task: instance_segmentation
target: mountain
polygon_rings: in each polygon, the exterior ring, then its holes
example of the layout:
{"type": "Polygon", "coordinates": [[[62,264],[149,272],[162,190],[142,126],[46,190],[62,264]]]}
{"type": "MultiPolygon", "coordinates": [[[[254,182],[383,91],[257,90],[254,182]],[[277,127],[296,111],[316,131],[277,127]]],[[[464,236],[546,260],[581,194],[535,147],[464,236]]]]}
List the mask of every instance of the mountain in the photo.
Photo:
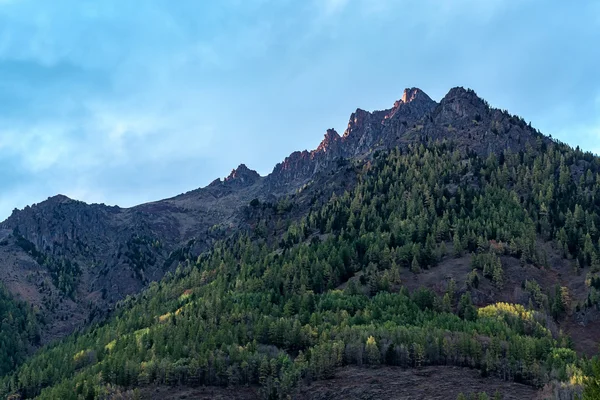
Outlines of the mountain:
{"type": "MultiPolygon", "coordinates": [[[[311,181],[326,179],[328,173],[343,171],[342,162],[349,159],[363,160],[379,150],[436,140],[452,142],[462,150],[473,151],[482,156],[507,149],[518,151],[534,145],[537,140],[549,141],[519,118],[491,107],[471,90],[454,87],[438,104],[418,88],[409,88],[388,110],[369,112],[359,109],[351,114],[347,128],[341,137],[334,129],[328,129],[323,140],[314,151],[295,152],[275,166],[272,173],[264,177],[242,164],[223,180],[217,179],[208,186],[171,198],[126,209],[98,204],[87,204],[59,195],[21,210],[16,210],[0,227],[7,235],[15,231],[47,259],[46,264],[61,264],[65,259],[77,263],[78,271],[62,271],[62,267],[46,267],[17,245],[17,236],[8,238],[10,251],[0,253],[0,265],[8,266],[0,270],[0,278],[13,293],[47,311],[47,325],[43,336],[45,341],[67,334],[111,309],[117,301],[138,292],[150,282],[158,280],[168,271],[172,271],[187,252],[199,253],[209,248],[215,240],[225,237],[247,223],[242,210],[253,199],[274,202],[295,192],[311,181]],[[59,286],[59,279],[72,283],[68,288],[59,286]]],[[[330,182],[329,194],[339,182],[330,182]]],[[[346,176],[347,183],[353,180],[352,176],[346,176]]]]}
{"type": "MultiPolygon", "coordinates": [[[[264,177],[242,164],[226,178],[172,198],[128,208],[89,205],[60,195],[15,212],[0,225],[0,279],[14,296],[33,305],[40,316],[42,343],[87,327],[80,336],[69,337],[37,355],[4,382],[4,393],[18,392],[24,399],[41,393],[48,398],[66,398],[75,386],[82,396],[105,396],[113,389],[120,392],[150,383],[176,385],[260,384],[261,396],[287,396],[301,383],[330,377],[341,365],[384,364],[408,367],[451,365],[481,369],[483,373],[539,387],[591,373],[591,364],[576,354],[595,355],[599,329],[600,269],[600,159],[547,138],[520,118],[489,106],[471,90],[453,87],[438,104],[418,88],[410,88],[386,111],[355,110],[343,135],[330,128],[316,150],[294,152],[264,177]]],[[[580,390],[579,386],[565,390],[572,395],[580,390]]]]}
{"type": "MultiPolygon", "coordinates": [[[[278,198],[291,194],[316,177],[338,169],[338,160],[364,157],[376,149],[413,141],[424,125],[433,131],[429,115],[436,110],[445,115],[445,99],[438,105],[419,89],[405,89],[401,100],[396,101],[391,109],[370,113],[359,109],[351,115],[347,130],[341,138],[333,129],[327,130],[325,137],[316,150],[293,153],[274,168],[272,173],[264,177],[242,164],[223,180],[217,179],[209,185],[172,198],[125,209],[97,204],[90,205],[59,195],[21,210],[16,210],[0,226],[10,245],[0,255],[0,278],[10,291],[46,311],[47,323],[43,336],[45,341],[67,334],[111,309],[117,301],[138,292],[150,282],[158,280],[168,271],[173,270],[186,252],[198,253],[209,248],[215,240],[230,234],[244,224],[243,208],[253,199],[276,202],[278,198]],[[77,263],[78,269],[71,271],[62,270],[63,260],[77,263]],[[68,288],[62,281],[69,282],[68,288]]],[[[456,89],[451,102],[471,101],[470,92],[456,89]]]]}

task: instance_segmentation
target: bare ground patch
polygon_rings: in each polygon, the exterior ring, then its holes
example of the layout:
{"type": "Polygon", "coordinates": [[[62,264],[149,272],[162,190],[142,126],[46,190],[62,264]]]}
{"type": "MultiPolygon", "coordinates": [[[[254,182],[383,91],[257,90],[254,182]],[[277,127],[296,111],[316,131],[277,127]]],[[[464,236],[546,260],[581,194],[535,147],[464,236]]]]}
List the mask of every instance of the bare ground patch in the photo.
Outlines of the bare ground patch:
{"type": "Polygon", "coordinates": [[[535,399],[538,391],[532,387],[489,377],[483,379],[477,370],[454,367],[432,366],[416,370],[396,367],[365,368],[353,367],[346,367],[338,371],[334,379],[323,381],[318,381],[309,386],[302,386],[293,398],[300,400],[358,399],[415,400],[455,400],[460,392],[467,393],[486,391],[491,398],[497,389],[505,400],[520,400],[535,399]]]}
{"type": "MultiPolygon", "coordinates": [[[[309,385],[301,384],[292,395],[292,399],[303,400],[355,399],[366,400],[370,399],[403,400],[455,400],[460,392],[466,394],[485,391],[492,398],[497,389],[505,400],[519,400],[538,399],[539,392],[533,387],[490,377],[482,378],[478,371],[459,367],[433,366],[416,369],[406,369],[386,366],[375,368],[366,368],[349,366],[339,369],[333,379],[313,382],[309,385]]],[[[213,399],[254,400],[259,398],[258,386],[245,386],[232,388],[204,387],[199,388],[152,386],[140,390],[141,398],[150,400],[213,399]]]]}

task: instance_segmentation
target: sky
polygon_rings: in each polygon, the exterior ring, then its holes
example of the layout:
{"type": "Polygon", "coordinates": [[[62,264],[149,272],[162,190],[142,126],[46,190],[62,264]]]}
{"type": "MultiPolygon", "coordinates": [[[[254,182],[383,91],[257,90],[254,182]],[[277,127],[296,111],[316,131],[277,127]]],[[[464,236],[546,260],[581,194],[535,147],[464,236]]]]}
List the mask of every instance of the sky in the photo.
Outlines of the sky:
{"type": "Polygon", "coordinates": [[[438,102],[453,86],[470,87],[496,107],[521,115],[544,133],[570,144],[600,154],[600,2],[593,0],[571,2],[551,0],[218,0],[101,0],[0,0],[0,221],[14,210],[60,193],[79,200],[126,207],[171,196],[206,185],[242,163],[264,175],[293,151],[316,148],[328,127],[343,132],[355,108],[370,110],[390,108],[406,87],[419,87],[438,102]]]}

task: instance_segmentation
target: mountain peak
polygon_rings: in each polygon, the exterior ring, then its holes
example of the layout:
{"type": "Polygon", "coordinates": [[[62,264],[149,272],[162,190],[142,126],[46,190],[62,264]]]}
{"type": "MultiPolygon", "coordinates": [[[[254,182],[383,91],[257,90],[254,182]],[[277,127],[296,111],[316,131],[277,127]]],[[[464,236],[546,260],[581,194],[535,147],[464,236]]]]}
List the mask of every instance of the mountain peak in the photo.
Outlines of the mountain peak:
{"type": "Polygon", "coordinates": [[[325,138],[333,139],[338,138],[339,138],[339,135],[335,129],[331,128],[329,130],[328,128],[325,134],[325,138]]]}
{"type": "Polygon", "coordinates": [[[59,203],[60,202],[64,202],[72,200],[67,196],[62,194],[58,194],[48,198],[47,201],[51,202],[55,202],[59,203]]]}
{"type": "Polygon", "coordinates": [[[432,110],[437,104],[437,103],[430,98],[427,94],[420,89],[415,87],[407,88],[404,91],[401,99],[396,101],[391,109],[385,111],[384,119],[390,119],[395,115],[399,113],[405,116],[411,114],[418,117],[423,115],[432,110]]]}
{"type": "Polygon", "coordinates": [[[397,110],[401,105],[406,104],[413,102],[427,102],[429,103],[433,101],[427,94],[420,89],[415,87],[410,88],[405,88],[401,99],[395,101],[391,111],[397,110]]]}
{"type": "Polygon", "coordinates": [[[260,175],[256,171],[249,169],[246,165],[242,163],[235,169],[225,178],[224,183],[236,183],[246,185],[250,185],[254,183],[259,179],[260,179],[260,175]]]}
{"type": "Polygon", "coordinates": [[[371,113],[359,108],[357,108],[355,112],[351,114],[348,124],[347,128],[344,133],[344,137],[348,137],[352,135],[354,131],[359,130],[367,121],[371,115],[371,113]]]}
{"type": "Polygon", "coordinates": [[[459,99],[468,100],[474,103],[485,103],[485,100],[478,96],[476,92],[469,88],[465,88],[461,86],[457,86],[450,89],[450,90],[444,97],[440,102],[446,102],[451,101],[454,99],[459,99]]]}
{"type": "Polygon", "coordinates": [[[453,87],[440,102],[443,109],[450,110],[456,115],[461,117],[484,113],[490,108],[486,101],[479,97],[474,90],[462,87],[453,87]]]}
{"type": "Polygon", "coordinates": [[[321,151],[326,152],[330,150],[341,138],[340,136],[335,129],[327,129],[326,134],[325,132],[324,138],[318,147],[316,151],[321,151]]]}
{"type": "Polygon", "coordinates": [[[423,91],[417,88],[413,87],[414,88],[406,88],[404,91],[401,101],[404,103],[408,103],[414,101],[419,96],[424,96],[428,97],[423,91]]]}

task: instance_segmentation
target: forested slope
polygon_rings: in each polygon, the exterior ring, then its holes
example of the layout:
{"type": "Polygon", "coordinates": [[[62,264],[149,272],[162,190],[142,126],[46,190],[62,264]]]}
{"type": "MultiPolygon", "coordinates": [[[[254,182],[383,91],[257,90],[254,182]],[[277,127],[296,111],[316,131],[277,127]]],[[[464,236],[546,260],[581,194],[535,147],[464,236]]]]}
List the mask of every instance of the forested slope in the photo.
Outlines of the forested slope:
{"type": "Polygon", "coordinates": [[[317,199],[303,216],[293,205],[312,189],[310,183],[287,200],[287,208],[256,200],[247,205],[247,212],[255,218],[251,227],[215,244],[208,252],[188,258],[175,272],[123,302],[113,318],[39,352],[0,384],[4,393],[46,399],[96,398],[152,384],[179,385],[259,385],[263,398],[286,398],[301,384],[330,377],[343,365],[393,365],[416,369],[428,365],[453,365],[481,370],[482,374],[539,387],[560,381],[565,397],[581,392],[581,385],[594,379],[593,361],[575,351],[565,328],[576,316],[593,325],[599,305],[600,235],[600,159],[540,137],[536,144],[517,152],[503,151],[484,157],[450,141],[426,141],[381,151],[364,160],[350,160],[348,167],[358,172],[355,188],[334,194],[324,202],[317,199]],[[406,276],[417,278],[453,260],[466,258],[471,266],[463,280],[439,278],[441,285],[410,290],[402,283],[406,276]],[[486,301],[501,298],[512,278],[506,271],[516,265],[524,271],[537,271],[557,278],[551,287],[535,280],[532,273],[521,282],[519,302],[486,301]],[[551,261],[557,256],[570,267],[568,274],[559,274],[551,261]]]}
{"type": "Polygon", "coordinates": [[[352,114],[342,135],[329,128],[317,149],[293,152],[264,177],[242,164],[223,180],[217,179],[205,187],[192,190],[173,197],[128,208],[98,204],[88,204],[59,195],[13,212],[9,218],[0,223],[0,237],[6,237],[9,244],[0,251],[0,279],[11,293],[34,306],[44,314],[46,323],[41,331],[42,344],[57,339],[102,319],[113,309],[116,302],[140,291],[153,281],[160,280],[166,272],[173,271],[188,252],[196,255],[209,249],[218,240],[228,237],[234,232],[246,229],[256,221],[246,218],[242,208],[254,199],[286,209],[286,196],[308,186],[313,186],[310,197],[298,198],[294,210],[296,214],[307,214],[307,201],[313,198],[320,203],[328,199],[334,189],[341,193],[340,188],[352,190],[356,181],[355,171],[344,172],[343,164],[351,161],[370,159],[374,151],[383,150],[436,140],[449,140],[462,152],[474,151],[482,157],[509,149],[516,152],[551,142],[520,118],[490,106],[472,90],[457,87],[452,89],[438,103],[418,88],[410,88],[388,109],[369,112],[358,108],[352,114]]]}
{"type": "Polygon", "coordinates": [[[2,284],[0,284],[0,376],[9,373],[24,360],[33,346],[39,344],[40,338],[40,323],[31,307],[25,303],[14,299],[2,284]]]}

